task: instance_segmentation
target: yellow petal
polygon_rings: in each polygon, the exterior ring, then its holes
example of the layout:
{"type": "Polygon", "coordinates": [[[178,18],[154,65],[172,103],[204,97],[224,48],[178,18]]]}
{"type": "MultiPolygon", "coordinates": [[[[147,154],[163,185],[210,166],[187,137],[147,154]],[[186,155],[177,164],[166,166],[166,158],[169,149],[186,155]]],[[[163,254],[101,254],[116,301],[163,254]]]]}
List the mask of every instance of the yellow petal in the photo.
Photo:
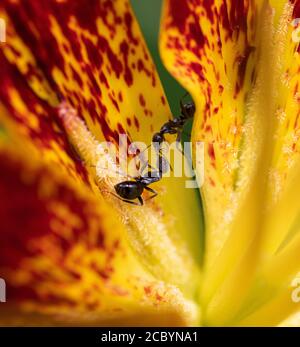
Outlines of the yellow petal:
{"type": "MultiPolygon", "coordinates": [[[[73,6],[71,1],[58,2],[46,1],[42,7],[32,2],[26,5],[5,0],[3,10],[6,14],[9,29],[7,42],[3,51],[8,60],[16,66],[29,82],[35,93],[39,96],[46,95],[48,89],[38,92],[46,84],[45,77],[53,89],[68,100],[85,120],[96,139],[101,140],[117,141],[119,134],[127,134],[130,141],[144,141],[147,145],[151,140],[152,135],[171,115],[157,73],[128,1],[118,1],[111,3],[96,2],[87,7],[84,2],[73,6]],[[31,83],[31,76],[37,76],[43,83],[31,83]],[[22,70],[23,65],[28,66],[22,70]],[[44,74],[42,78],[40,71],[44,74]]],[[[192,190],[185,189],[185,179],[171,178],[157,185],[161,189],[175,194],[159,194],[157,199],[174,220],[173,230],[175,235],[179,233],[188,242],[188,247],[195,257],[199,259],[199,251],[201,224],[201,216],[197,204],[197,198],[192,190]],[[178,205],[177,196],[182,196],[182,203],[178,205]]],[[[49,96],[48,102],[52,105],[54,101],[49,96]]]]}
{"type": "Polygon", "coordinates": [[[225,243],[230,235],[231,224],[240,208],[239,204],[249,184],[249,178],[253,173],[253,152],[259,144],[253,140],[253,117],[246,117],[247,108],[246,99],[250,97],[250,92],[256,77],[259,39],[259,29],[262,25],[261,20],[267,10],[261,2],[235,2],[217,1],[209,3],[203,2],[180,2],[166,1],[163,17],[161,37],[161,53],[166,66],[170,71],[190,92],[196,102],[196,112],[193,130],[193,141],[203,141],[205,145],[205,179],[202,191],[205,213],[206,235],[205,256],[208,275],[204,282],[203,301],[207,301],[223,280],[236,258],[246,250],[242,245],[249,242],[248,233],[239,233],[240,242],[230,243],[230,247],[224,247],[225,243]],[[223,247],[226,255],[214,265],[216,259],[223,247]],[[242,247],[231,248],[240,243],[242,247]]]}
{"type": "Polygon", "coordinates": [[[300,325],[300,315],[299,310],[298,312],[292,315],[279,324],[279,327],[299,327],[300,325]]]}
{"type": "Polygon", "coordinates": [[[284,322],[290,315],[294,315],[297,311],[299,312],[300,305],[293,302],[291,298],[291,294],[292,290],[290,288],[282,294],[278,296],[274,299],[273,298],[269,299],[267,304],[258,309],[253,313],[240,321],[238,324],[240,326],[260,326],[264,327],[281,326],[288,326],[288,322],[284,322]]]}
{"type": "Polygon", "coordinates": [[[286,27],[279,43],[282,48],[281,56],[278,67],[280,78],[276,86],[275,113],[277,120],[275,134],[275,140],[274,151],[270,171],[270,185],[268,198],[270,206],[267,217],[264,236],[262,242],[262,247],[265,257],[269,257],[289,242],[293,237],[299,225],[298,219],[300,208],[296,194],[298,191],[298,182],[300,175],[299,136],[300,136],[299,113],[300,98],[299,89],[299,71],[300,67],[299,46],[299,40],[296,40],[299,30],[294,22],[300,16],[299,5],[299,1],[295,1],[295,6],[290,16],[287,20],[289,25],[286,27]]]}
{"type": "Polygon", "coordinates": [[[0,273],[7,283],[7,302],[0,315],[0,324],[21,325],[70,324],[93,325],[114,324],[169,325],[192,325],[199,319],[196,305],[185,299],[178,288],[158,280],[142,266],[128,242],[126,231],[116,214],[104,201],[100,201],[87,187],[78,185],[67,178],[67,174],[39,159],[39,154],[33,146],[13,136],[6,130],[8,136],[0,141],[1,171],[1,180],[0,184],[1,196],[7,196],[7,201],[2,200],[0,211],[1,220],[0,245],[0,273]]]}
{"type": "Polygon", "coordinates": [[[110,193],[114,193],[113,187],[124,179],[124,177],[112,177],[111,171],[118,173],[120,169],[114,161],[110,170],[106,170],[106,163],[112,159],[105,153],[104,149],[100,150],[101,145],[88,130],[85,124],[68,104],[61,104],[59,108],[60,117],[72,143],[73,143],[81,157],[88,163],[96,163],[95,178],[100,192],[104,194],[105,200],[112,204],[114,208],[127,227],[129,237],[140,259],[157,277],[169,282],[178,286],[190,297],[194,295],[197,288],[199,277],[199,272],[195,264],[186,247],[179,238],[175,239],[175,235],[167,228],[171,228],[175,221],[170,219],[169,215],[165,214],[163,209],[153,201],[142,208],[139,206],[132,206],[125,203],[110,193]]]}
{"type": "MultiPolygon", "coordinates": [[[[161,53],[167,68],[191,93],[196,103],[196,116],[193,133],[193,141],[204,141],[206,147],[205,180],[202,192],[204,202],[206,223],[206,275],[203,280],[202,299],[206,307],[205,324],[230,324],[241,318],[241,314],[246,311],[248,305],[254,305],[257,298],[251,291],[257,284],[257,268],[281,263],[285,271],[271,282],[277,289],[286,286],[286,280],[298,270],[296,255],[299,205],[295,185],[299,178],[297,123],[299,107],[297,99],[299,67],[298,43],[293,41],[291,21],[299,16],[299,2],[295,1],[295,8],[289,1],[246,1],[236,2],[222,1],[206,2],[202,1],[190,2],[165,1],[162,23],[161,42],[161,53]],[[273,255],[280,247],[286,252],[279,263],[273,255]],[[287,252],[295,248],[292,254],[287,252]]],[[[266,295],[269,289],[267,285],[260,288],[262,295],[266,295]]],[[[283,293],[279,291],[276,307],[283,293]]],[[[279,321],[279,315],[268,320],[279,321]]]]}
{"type": "Polygon", "coordinates": [[[257,28],[260,18],[261,2],[239,2],[219,1],[209,2],[195,1],[165,1],[163,14],[160,44],[161,54],[165,64],[173,76],[189,90],[196,104],[196,112],[193,129],[193,141],[203,141],[205,145],[205,180],[202,190],[205,211],[206,231],[206,265],[210,266],[221,249],[228,235],[229,229],[228,225],[233,218],[236,211],[236,199],[235,194],[239,173],[238,168],[246,108],[245,100],[248,95],[256,73],[255,66],[257,59],[257,28]]]}
{"type": "MultiPolygon", "coordinates": [[[[87,6],[84,1],[78,1],[75,7],[72,1],[57,2],[53,1],[45,1],[42,6],[33,2],[27,4],[6,0],[3,7],[4,16],[8,21],[8,37],[3,52],[10,63],[14,64],[26,78],[36,94],[46,100],[52,105],[56,102],[51,93],[47,93],[49,85],[72,105],[84,119],[89,129],[98,140],[118,141],[119,134],[127,134],[130,141],[142,141],[149,145],[153,134],[171,115],[158,75],[128,1],[96,2],[87,6]]],[[[191,189],[185,189],[185,179],[171,178],[156,186],[170,192],[176,192],[176,194],[160,194],[157,199],[171,216],[180,216],[173,225],[174,235],[180,233],[187,242],[194,257],[199,258],[199,251],[201,224],[201,216],[196,195],[191,189]],[[177,195],[182,197],[182,203],[178,205],[177,195]]]]}
{"type": "MultiPolygon", "coordinates": [[[[32,1],[25,6],[22,2],[6,1],[1,4],[1,14],[8,22],[7,42],[0,51],[1,73],[2,82],[0,87],[1,119],[14,141],[19,137],[30,154],[24,155],[24,172],[27,158],[32,155],[32,160],[41,165],[52,166],[60,171],[64,181],[72,186],[74,195],[84,189],[91,199],[96,199],[95,208],[108,213],[106,218],[115,220],[116,225],[105,229],[113,238],[114,233],[109,229],[123,230],[120,238],[136,263],[121,261],[121,253],[117,255],[120,275],[116,276],[144,273],[149,290],[138,282],[132,285],[139,294],[138,300],[134,297],[125,308],[126,316],[142,315],[144,311],[143,297],[148,295],[156,299],[155,308],[161,296],[166,298],[166,312],[174,312],[168,305],[172,302],[178,307],[178,325],[198,320],[198,308],[187,299],[193,299],[198,288],[201,216],[197,204],[197,199],[193,191],[185,189],[185,179],[172,178],[163,180],[154,187],[162,194],[142,209],[133,207],[106,196],[99,185],[97,174],[92,167],[95,156],[93,144],[105,139],[115,142],[120,133],[128,134],[130,141],[144,140],[148,145],[153,134],[171,115],[159,79],[128,2],[118,1],[111,3],[96,2],[89,7],[84,3],[73,6],[73,2],[44,1],[43,7],[32,1]],[[59,101],[63,98],[77,115],[67,124],[59,116],[59,101]],[[72,126],[79,130],[75,138],[72,126]]],[[[84,260],[89,261],[90,252],[80,244],[78,251],[84,260]]],[[[146,320],[151,321],[157,312],[146,303],[145,309],[148,313],[146,320]]],[[[67,286],[64,296],[75,296],[74,289],[67,286]]],[[[44,263],[44,259],[33,257],[32,262],[37,266],[44,263]]],[[[56,311],[46,304],[42,307],[41,312],[56,311]]],[[[107,315],[100,312],[96,320],[103,320],[107,315]]],[[[120,313],[115,313],[112,318],[116,320],[120,313]]],[[[162,315],[162,321],[166,321],[168,315],[162,315]]],[[[115,312],[124,305],[121,301],[115,312]]],[[[17,155],[21,145],[15,149],[17,155]]],[[[107,301],[113,301],[112,294],[107,301]]]]}

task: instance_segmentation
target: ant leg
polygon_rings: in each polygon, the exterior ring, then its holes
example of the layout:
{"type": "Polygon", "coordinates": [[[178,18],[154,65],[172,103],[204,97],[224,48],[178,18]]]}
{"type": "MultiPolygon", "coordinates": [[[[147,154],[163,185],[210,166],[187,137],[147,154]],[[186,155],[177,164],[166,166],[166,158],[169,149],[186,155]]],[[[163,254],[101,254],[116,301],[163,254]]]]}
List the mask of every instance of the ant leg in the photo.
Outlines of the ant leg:
{"type": "MultiPolygon", "coordinates": [[[[142,166],[140,170],[139,170],[141,175],[143,175],[143,173],[146,168],[147,167],[151,169],[152,169],[154,168],[150,165],[148,159],[142,166]]],[[[137,155],[136,156],[136,157],[140,157],[143,153],[151,147],[151,144],[147,146],[142,152],[137,155]]]]}
{"type": "Polygon", "coordinates": [[[168,166],[171,172],[172,170],[173,172],[173,169],[171,165],[167,159],[161,154],[163,153],[160,153],[157,161],[157,164],[159,172],[164,173],[168,172],[168,170],[165,170],[166,166],[168,166]]]}
{"type": "Polygon", "coordinates": [[[180,131],[178,131],[176,139],[176,142],[179,143],[181,142],[182,132],[180,131]]]}
{"type": "Polygon", "coordinates": [[[140,171],[140,174],[143,175],[143,173],[146,168],[147,167],[151,169],[154,169],[149,163],[148,161],[146,162],[145,163],[142,167],[140,171]]]}
{"type": "Polygon", "coordinates": [[[178,132],[176,140],[176,146],[178,150],[183,154],[181,155],[184,155],[184,151],[183,151],[181,142],[182,132],[178,132]]]}
{"type": "Polygon", "coordinates": [[[180,100],[180,104],[181,112],[182,112],[184,106],[181,98],[180,100]]]}
{"type": "Polygon", "coordinates": [[[139,203],[129,200],[125,199],[123,199],[117,195],[111,192],[107,191],[105,191],[105,192],[110,194],[122,201],[124,202],[138,206],[142,206],[143,204],[143,199],[140,197],[138,197],[139,203]]]}
{"type": "Polygon", "coordinates": [[[186,92],[184,96],[180,99],[180,104],[181,116],[185,119],[189,119],[190,117],[189,112],[190,111],[186,110],[185,104],[183,104],[182,100],[190,93],[186,92]]]}
{"type": "Polygon", "coordinates": [[[143,199],[140,197],[138,197],[139,203],[132,201],[124,199],[119,198],[121,201],[131,204],[138,206],[143,206],[143,199]]]}
{"type": "Polygon", "coordinates": [[[147,201],[151,199],[152,199],[158,195],[158,193],[156,191],[149,187],[145,187],[145,190],[149,191],[154,194],[144,201],[147,201]]]}
{"type": "Polygon", "coordinates": [[[186,92],[180,99],[180,104],[181,112],[184,108],[184,106],[182,100],[190,93],[186,92]]]}
{"type": "Polygon", "coordinates": [[[186,92],[181,99],[184,99],[188,94],[189,96],[189,92],[187,90],[186,92]]]}
{"type": "Polygon", "coordinates": [[[151,147],[151,144],[147,146],[141,153],[137,154],[137,156],[139,156],[143,153],[149,148],[151,147]]]}
{"type": "MultiPolygon", "coordinates": [[[[125,172],[123,173],[119,171],[108,169],[110,168],[98,167],[100,168],[99,169],[108,171],[109,172],[116,174],[121,177],[128,177],[132,179],[136,179],[136,177],[134,177],[125,172]]],[[[96,168],[99,166],[96,165],[89,165],[89,167],[96,168]]]]}
{"type": "Polygon", "coordinates": [[[151,144],[147,146],[143,151],[138,154],[135,155],[135,157],[139,157],[147,150],[151,147],[151,144]]]}
{"type": "MultiPolygon", "coordinates": [[[[158,161],[157,162],[159,167],[159,164],[163,161],[160,158],[162,157],[161,150],[161,145],[160,143],[159,147],[154,146],[154,147],[156,151],[156,153],[158,157],[158,161]]],[[[149,165],[149,161],[148,161],[146,162],[145,162],[140,171],[142,176],[143,174],[143,173],[146,168],[147,167],[152,170],[156,170],[155,169],[150,163],[149,165]]],[[[146,148],[148,148],[152,145],[150,145],[146,148]]]]}

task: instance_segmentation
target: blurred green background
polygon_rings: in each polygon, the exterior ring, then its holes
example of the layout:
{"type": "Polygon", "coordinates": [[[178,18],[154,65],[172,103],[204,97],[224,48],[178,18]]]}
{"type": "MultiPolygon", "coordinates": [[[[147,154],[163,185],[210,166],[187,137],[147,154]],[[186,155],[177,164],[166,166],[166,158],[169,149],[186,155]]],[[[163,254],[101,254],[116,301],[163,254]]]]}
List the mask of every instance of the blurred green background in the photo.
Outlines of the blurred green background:
{"type": "MultiPolygon", "coordinates": [[[[131,3],[136,16],[153,59],[155,63],[166,95],[172,112],[174,116],[178,116],[180,113],[180,106],[179,102],[186,92],[181,86],[168,72],[163,65],[160,58],[158,44],[161,8],[163,0],[131,0],[131,3]]],[[[204,231],[204,219],[203,208],[198,188],[194,190],[199,200],[199,205],[201,212],[201,248],[204,247],[204,240],[205,236],[204,231]]],[[[190,137],[192,122],[189,122],[185,127],[182,141],[190,141],[190,137]]],[[[203,255],[204,252],[202,248],[199,254],[203,255]]],[[[188,101],[190,97],[188,97],[183,100],[188,101]]]]}
{"type": "Polygon", "coordinates": [[[178,116],[180,113],[179,100],[185,93],[185,91],[167,71],[164,67],[160,58],[158,46],[158,42],[160,19],[162,0],[131,0],[131,3],[136,15],[148,46],[154,60],[170,106],[173,114],[178,116]]]}

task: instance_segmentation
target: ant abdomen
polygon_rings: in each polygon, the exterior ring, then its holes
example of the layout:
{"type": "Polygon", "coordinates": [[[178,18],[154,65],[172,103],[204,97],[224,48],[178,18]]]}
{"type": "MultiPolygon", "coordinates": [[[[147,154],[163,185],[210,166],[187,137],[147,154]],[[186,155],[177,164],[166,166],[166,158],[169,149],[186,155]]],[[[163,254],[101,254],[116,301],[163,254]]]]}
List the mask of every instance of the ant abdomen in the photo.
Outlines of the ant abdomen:
{"type": "Polygon", "coordinates": [[[134,181],[124,181],[115,185],[115,187],[114,187],[116,192],[121,198],[129,200],[133,200],[139,197],[143,193],[144,187],[140,182],[134,181]]]}

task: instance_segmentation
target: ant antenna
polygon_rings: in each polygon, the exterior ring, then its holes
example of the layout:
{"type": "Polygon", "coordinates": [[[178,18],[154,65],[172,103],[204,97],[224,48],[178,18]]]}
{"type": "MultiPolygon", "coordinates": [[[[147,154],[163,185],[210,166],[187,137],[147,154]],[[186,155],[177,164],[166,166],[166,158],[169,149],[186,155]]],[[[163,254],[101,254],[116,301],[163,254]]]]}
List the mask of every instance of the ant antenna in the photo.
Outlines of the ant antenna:
{"type": "Polygon", "coordinates": [[[104,170],[106,170],[116,174],[122,177],[128,177],[132,179],[135,179],[135,177],[130,175],[127,173],[123,172],[123,173],[119,171],[108,169],[110,168],[100,167],[96,165],[88,165],[91,167],[95,168],[99,167],[99,169],[104,170]]]}
{"type": "Polygon", "coordinates": [[[183,110],[184,106],[183,102],[184,98],[185,98],[189,95],[190,95],[188,91],[186,91],[186,92],[180,99],[180,104],[181,112],[183,110]]]}
{"type": "MultiPolygon", "coordinates": [[[[101,191],[101,193],[107,193],[112,195],[116,198],[124,202],[134,205],[139,206],[143,206],[143,199],[138,197],[139,203],[126,199],[122,199],[121,197],[114,193],[106,190],[102,190],[104,191],[101,191]]],[[[152,199],[150,198],[157,196],[155,195],[153,196],[152,196],[146,200],[145,201],[152,199]]]]}

